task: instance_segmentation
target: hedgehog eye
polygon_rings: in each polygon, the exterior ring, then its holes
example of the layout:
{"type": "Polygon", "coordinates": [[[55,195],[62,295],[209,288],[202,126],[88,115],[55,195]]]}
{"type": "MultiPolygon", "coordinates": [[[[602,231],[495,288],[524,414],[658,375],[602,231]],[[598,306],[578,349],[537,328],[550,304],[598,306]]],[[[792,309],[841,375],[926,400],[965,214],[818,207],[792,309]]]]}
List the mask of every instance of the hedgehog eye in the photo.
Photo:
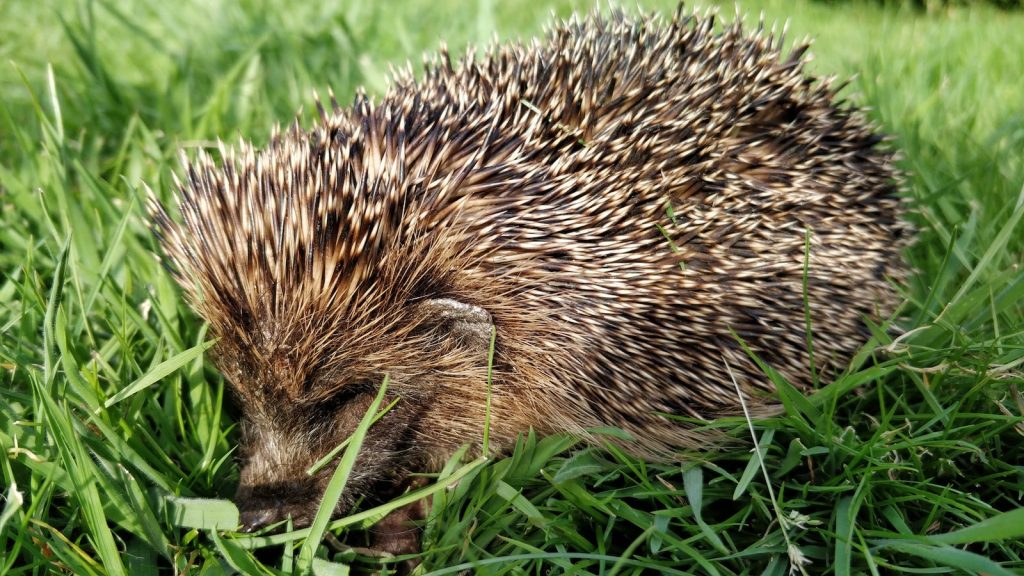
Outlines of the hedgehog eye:
{"type": "Polygon", "coordinates": [[[372,390],[372,387],[364,383],[352,383],[337,388],[327,397],[311,404],[308,408],[308,416],[313,422],[324,423],[332,422],[335,416],[354,403],[356,399],[372,390]]]}

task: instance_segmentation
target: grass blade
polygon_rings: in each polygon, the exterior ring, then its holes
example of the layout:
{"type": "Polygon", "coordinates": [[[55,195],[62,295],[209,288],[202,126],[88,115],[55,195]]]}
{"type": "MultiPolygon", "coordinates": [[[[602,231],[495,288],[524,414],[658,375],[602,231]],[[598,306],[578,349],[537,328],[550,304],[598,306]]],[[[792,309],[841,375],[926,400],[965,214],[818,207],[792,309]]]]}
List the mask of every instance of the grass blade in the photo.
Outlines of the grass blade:
{"type": "Polygon", "coordinates": [[[216,340],[210,340],[183,351],[157,365],[146,374],[119,391],[104,402],[104,407],[108,408],[132,396],[154,384],[193,360],[215,344],[216,340]]]}
{"type": "Polygon", "coordinates": [[[315,516],[306,539],[299,552],[296,562],[296,569],[299,574],[311,574],[314,554],[321,541],[346,484],[366,434],[377,413],[385,395],[389,379],[386,375],[377,394],[353,433],[349,444],[341,458],[335,471],[325,490],[321,504],[315,516]]]}

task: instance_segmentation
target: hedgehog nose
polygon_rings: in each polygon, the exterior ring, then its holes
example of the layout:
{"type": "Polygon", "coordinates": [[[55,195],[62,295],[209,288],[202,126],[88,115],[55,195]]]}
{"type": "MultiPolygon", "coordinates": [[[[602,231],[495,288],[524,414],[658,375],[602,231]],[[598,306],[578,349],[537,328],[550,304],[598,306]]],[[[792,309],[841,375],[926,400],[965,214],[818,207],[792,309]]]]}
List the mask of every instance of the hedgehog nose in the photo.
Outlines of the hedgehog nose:
{"type": "Polygon", "coordinates": [[[278,521],[274,510],[270,508],[242,510],[240,514],[241,532],[254,532],[278,521]]]}
{"type": "Polygon", "coordinates": [[[278,505],[272,504],[265,506],[251,506],[243,507],[240,511],[240,530],[244,532],[253,532],[284,521],[290,517],[292,521],[292,530],[307,527],[310,523],[311,519],[309,514],[299,506],[289,505],[278,505]]]}

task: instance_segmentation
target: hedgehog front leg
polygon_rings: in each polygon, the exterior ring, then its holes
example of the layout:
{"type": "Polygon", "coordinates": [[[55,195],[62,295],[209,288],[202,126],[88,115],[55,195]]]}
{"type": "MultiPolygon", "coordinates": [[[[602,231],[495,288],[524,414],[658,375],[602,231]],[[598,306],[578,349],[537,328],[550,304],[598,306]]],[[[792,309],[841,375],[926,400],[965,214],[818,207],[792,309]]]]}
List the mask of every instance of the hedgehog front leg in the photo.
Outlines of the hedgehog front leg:
{"type": "MultiPolygon", "coordinates": [[[[399,508],[387,515],[370,529],[372,536],[372,549],[377,552],[395,556],[405,556],[421,553],[422,524],[426,519],[429,512],[428,499],[422,499],[399,508]]],[[[400,574],[410,574],[420,563],[420,557],[414,557],[402,561],[395,566],[400,574]]],[[[404,485],[407,491],[415,490],[426,485],[426,478],[419,477],[408,480],[404,485]]]]}

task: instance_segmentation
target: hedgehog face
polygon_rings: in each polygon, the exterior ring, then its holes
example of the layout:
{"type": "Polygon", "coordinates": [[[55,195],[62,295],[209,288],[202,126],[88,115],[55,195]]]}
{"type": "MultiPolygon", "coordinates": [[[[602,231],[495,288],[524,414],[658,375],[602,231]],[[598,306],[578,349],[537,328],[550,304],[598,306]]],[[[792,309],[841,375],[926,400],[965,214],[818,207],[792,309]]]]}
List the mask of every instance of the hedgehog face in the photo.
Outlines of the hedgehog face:
{"type": "MultiPolygon", "coordinates": [[[[491,332],[490,315],[481,308],[450,299],[426,299],[412,305],[401,337],[405,344],[385,348],[406,350],[408,354],[380,357],[366,352],[359,358],[348,358],[343,369],[304,371],[292,359],[271,357],[261,368],[236,360],[252,354],[223,352],[217,362],[232,383],[243,412],[241,452],[243,465],[236,499],[244,531],[252,531],[290,518],[295,528],[310,524],[338,461],[322,466],[311,475],[309,469],[349,437],[368,409],[385,375],[391,380],[385,403],[397,402],[373,424],[367,435],[334,515],[347,514],[360,498],[373,502],[384,501],[403,482],[410,471],[422,469],[424,460],[435,454],[445,455],[467,439],[452,441],[437,433],[420,437],[418,423],[437,420],[429,400],[463,381],[454,375],[474,371],[454,364],[433,372],[410,371],[410,366],[422,365],[424,356],[469,357],[471,363],[484,367],[491,332]],[[460,349],[473,352],[467,355],[451,353],[460,349]]],[[[458,418],[473,418],[472,402],[458,418]]]]}
{"type": "MultiPolygon", "coordinates": [[[[369,406],[374,394],[369,386],[351,387],[355,389],[341,397],[303,405],[288,405],[285,401],[243,406],[242,437],[243,467],[235,500],[240,510],[243,529],[250,531],[291,518],[295,527],[307,526],[311,522],[335,466],[330,462],[312,474],[307,473],[313,464],[345,440],[355,428],[369,406]]],[[[367,437],[335,514],[342,514],[351,509],[357,496],[374,498],[373,487],[395,484],[395,473],[402,468],[397,461],[408,424],[408,408],[400,410],[396,407],[375,424],[373,432],[367,437]]]]}

